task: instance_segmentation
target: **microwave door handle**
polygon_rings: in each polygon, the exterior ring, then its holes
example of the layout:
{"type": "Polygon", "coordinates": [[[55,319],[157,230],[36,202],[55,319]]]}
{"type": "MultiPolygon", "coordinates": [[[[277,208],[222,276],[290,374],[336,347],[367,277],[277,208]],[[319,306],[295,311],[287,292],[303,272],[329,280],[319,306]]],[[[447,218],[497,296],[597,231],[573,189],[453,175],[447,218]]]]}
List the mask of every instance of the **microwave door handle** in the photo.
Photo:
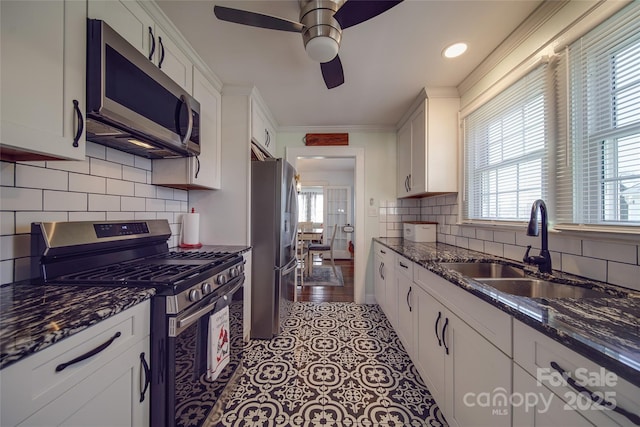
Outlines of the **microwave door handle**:
{"type": "Polygon", "coordinates": [[[187,131],[182,141],[182,146],[186,146],[191,136],[193,128],[193,122],[192,109],[190,101],[188,97],[182,94],[180,98],[184,103],[187,108],[188,124],[187,131]]]}

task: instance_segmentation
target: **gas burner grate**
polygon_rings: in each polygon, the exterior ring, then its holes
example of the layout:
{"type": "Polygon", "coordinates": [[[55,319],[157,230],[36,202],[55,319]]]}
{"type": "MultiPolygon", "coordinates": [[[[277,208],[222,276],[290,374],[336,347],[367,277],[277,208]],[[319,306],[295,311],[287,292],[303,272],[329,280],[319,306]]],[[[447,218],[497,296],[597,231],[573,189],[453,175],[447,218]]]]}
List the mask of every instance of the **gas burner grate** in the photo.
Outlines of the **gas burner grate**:
{"type": "Polygon", "coordinates": [[[154,259],[175,259],[198,260],[223,260],[228,258],[234,255],[233,253],[224,251],[182,251],[180,252],[172,251],[167,253],[162,254],[152,257],[154,259]]]}
{"type": "Polygon", "coordinates": [[[57,278],[58,281],[79,282],[93,283],[116,282],[124,284],[150,284],[175,283],[198,272],[201,269],[192,265],[182,265],[142,264],[131,265],[122,264],[106,266],[74,274],[67,275],[57,278]]]}

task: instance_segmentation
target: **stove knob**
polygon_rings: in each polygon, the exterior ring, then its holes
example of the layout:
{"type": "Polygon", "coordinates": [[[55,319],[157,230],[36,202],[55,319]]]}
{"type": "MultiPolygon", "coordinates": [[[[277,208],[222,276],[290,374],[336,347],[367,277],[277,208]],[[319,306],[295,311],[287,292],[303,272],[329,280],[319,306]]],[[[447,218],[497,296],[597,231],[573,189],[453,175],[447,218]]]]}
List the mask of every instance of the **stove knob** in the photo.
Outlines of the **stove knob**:
{"type": "Polygon", "coordinates": [[[238,271],[240,272],[244,272],[244,264],[240,264],[238,267],[238,271]]]}
{"type": "Polygon", "coordinates": [[[230,270],[230,274],[231,278],[233,278],[238,277],[239,273],[238,268],[234,267],[233,266],[230,270]]]}
{"type": "Polygon", "coordinates": [[[188,297],[191,302],[196,302],[202,299],[202,294],[200,290],[198,289],[193,289],[189,291],[188,297]]]}
{"type": "Polygon", "coordinates": [[[212,287],[210,283],[208,282],[204,282],[206,283],[203,283],[201,288],[203,296],[208,294],[212,291],[212,287]]]}
{"type": "Polygon", "coordinates": [[[217,276],[216,281],[219,285],[222,285],[226,284],[227,280],[226,276],[223,274],[221,274],[217,276]]]}

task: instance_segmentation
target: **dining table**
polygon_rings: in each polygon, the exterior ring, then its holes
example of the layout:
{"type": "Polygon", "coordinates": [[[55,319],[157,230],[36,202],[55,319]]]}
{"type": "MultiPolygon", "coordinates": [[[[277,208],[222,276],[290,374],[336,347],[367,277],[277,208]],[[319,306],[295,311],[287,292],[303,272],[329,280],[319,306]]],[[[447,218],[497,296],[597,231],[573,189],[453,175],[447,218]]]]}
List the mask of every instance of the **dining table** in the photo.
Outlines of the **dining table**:
{"type": "Polygon", "coordinates": [[[298,239],[303,242],[307,243],[311,241],[321,241],[323,234],[323,228],[313,228],[309,229],[298,229],[298,239]]]}

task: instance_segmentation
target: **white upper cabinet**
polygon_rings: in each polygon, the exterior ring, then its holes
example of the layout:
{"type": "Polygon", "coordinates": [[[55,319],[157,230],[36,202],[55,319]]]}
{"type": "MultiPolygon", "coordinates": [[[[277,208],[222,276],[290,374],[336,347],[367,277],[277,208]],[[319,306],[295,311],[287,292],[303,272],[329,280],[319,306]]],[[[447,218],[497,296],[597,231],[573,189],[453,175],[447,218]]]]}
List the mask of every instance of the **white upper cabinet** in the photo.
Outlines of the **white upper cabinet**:
{"type": "Polygon", "coordinates": [[[84,121],[85,117],[86,2],[53,0],[49,1],[0,1],[1,29],[0,61],[1,123],[0,153],[3,160],[85,159],[84,121]]]}
{"type": "Polygon", "coordinates": [[[100,19],[104,21],[169,76],[173,80],[190,93],[192,89],[193,65],[189,58],[177,45],[169,33],[163,29],[143,7],[137,1],[129,0],[88,0],[88,17],[94,19],[100,19]]]}
{"type": "Polygon", "coordinates": [[[272,121],[268,110],[258,93],[254,90],[251,97],[251,139],[261,147],[265,151],[269,153],[274,158],[276,154],[276,135],[275,126],[272,121]]]}
{"type": "Polygon", "coordinates": [[[221,133],[221,94],[207,79],[204,74],[194,67],[193,84],[193,96],[200,104],[200,138],[201,152],[199,156],[176,159],[165,159],[153,160],[152,184],[187,189],[220,189],[221,133]]]}
{"type": "Polygon", "coordinates": [[[457,192],[458,117],[459,98],[455,89],[444,88],[429,90],[429,96],[424,89],[401,121],[397,137],[397,194],[398,198],[415,196],[433,193],[457,192]]]}

